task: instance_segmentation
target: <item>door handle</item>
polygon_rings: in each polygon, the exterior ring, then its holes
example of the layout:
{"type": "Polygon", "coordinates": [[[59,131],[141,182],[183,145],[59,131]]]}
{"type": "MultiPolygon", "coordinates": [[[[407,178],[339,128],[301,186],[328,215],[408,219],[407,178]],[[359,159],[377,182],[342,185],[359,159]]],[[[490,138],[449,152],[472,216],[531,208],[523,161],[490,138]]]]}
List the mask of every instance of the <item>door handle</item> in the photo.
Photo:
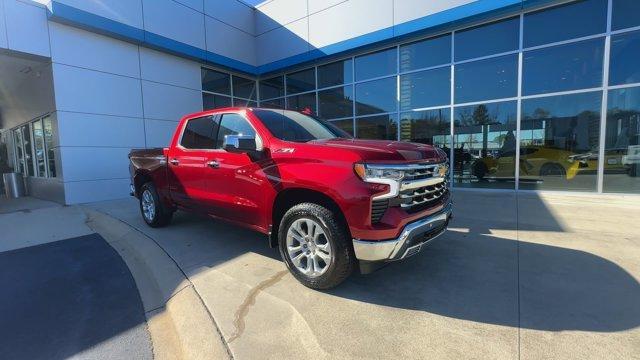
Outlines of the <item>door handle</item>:
{"type": "Polygon", "coordinates": [[[179,164],[179,160],[174,158],[175,159],[170,160],[170,163],[175,166],[178,166],[179,164]]]}
{"type": "Polygon", "coordinates": [[[209,167],[214,169],[219,168],[219,163],[217,161],[213,160],[208,162],[207,161],[207,166],[209,166],[209,167]]]}

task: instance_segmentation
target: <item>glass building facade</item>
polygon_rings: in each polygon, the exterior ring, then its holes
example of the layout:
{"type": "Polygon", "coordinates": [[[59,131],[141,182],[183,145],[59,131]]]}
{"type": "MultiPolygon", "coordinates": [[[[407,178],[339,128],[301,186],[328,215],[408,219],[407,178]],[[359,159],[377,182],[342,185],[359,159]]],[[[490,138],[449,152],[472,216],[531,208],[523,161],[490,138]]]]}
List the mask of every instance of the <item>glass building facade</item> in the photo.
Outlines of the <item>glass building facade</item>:
{"type": "Polygon", "coordinates": [[[640,0],[581,0],[534,10],[466,28],[459,29],[322,64],[255,80],[203,68],[203,101],[206,109],[227,106],[231,104],[292,109],[317,114],[359,138],[409,141],[439,146],[450,154],[453,187],[624,193],[640,193],[640,29],[640,0]]]}

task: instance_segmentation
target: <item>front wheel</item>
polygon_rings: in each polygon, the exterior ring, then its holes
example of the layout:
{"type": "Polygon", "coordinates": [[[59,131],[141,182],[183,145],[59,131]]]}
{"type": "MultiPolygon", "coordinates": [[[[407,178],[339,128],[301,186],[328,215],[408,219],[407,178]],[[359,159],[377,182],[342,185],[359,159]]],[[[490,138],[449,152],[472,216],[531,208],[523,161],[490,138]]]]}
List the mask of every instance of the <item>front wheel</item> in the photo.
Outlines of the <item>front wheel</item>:
{"type": "Polygon", "coordinates": [[[355,257],[350,243],[351,239],[345,225],[341,224],[333,212],[322,206],[311,203],[302,203],[293,207],[283,216],[278,233],[280,253],[288,268],[297,280],[307,287],[320,290],[328,289],[336,286],[342,282],[352,273],[355,266],[355,257]]]}
{"type": "Polygon", "coordinates": [[[169,209],[160,201],[159,196],[155,187],[151,181],[143,185],[140,190],[140,210],[143,218],[148,225],[152,227],[161,227],[167,225],[170,221],[174,212],[170,209],[169,209]]]}

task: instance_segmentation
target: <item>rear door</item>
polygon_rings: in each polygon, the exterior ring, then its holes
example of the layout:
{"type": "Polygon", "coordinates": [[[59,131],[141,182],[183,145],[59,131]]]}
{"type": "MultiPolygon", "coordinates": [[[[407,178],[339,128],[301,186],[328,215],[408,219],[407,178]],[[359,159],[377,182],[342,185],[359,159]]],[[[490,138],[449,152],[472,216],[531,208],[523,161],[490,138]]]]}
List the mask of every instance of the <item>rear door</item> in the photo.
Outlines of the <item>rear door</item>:
{"type": "Polygon", "coordinates": [[[176,145],[169,150],[168,157],[169,186],[172,198],[177,204],[181,206],[200,210],[206,200],[207,194],[204,168],[208,153],[214,150],[218,124],[216,116],[206,116],[188,120],[183,128],[182,133],[176,145]]]}

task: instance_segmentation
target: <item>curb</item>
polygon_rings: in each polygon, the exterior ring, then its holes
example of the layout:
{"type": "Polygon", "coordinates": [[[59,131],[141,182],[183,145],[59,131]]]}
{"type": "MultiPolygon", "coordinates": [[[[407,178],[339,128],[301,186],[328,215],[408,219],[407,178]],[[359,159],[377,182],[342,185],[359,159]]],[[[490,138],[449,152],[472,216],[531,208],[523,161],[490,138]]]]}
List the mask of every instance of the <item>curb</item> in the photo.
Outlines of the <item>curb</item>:
{"type": "Polygon", "coordinates": [[[85,214],[87,226],[100,235],[116,250],[127,265],[136,283],[142,301],[153,346],[154,359],[234,359],[215,321],[192,284],[175,262],[153,239],[127,224],[108,215],[87,207],[81,206],[85,214]]]}

